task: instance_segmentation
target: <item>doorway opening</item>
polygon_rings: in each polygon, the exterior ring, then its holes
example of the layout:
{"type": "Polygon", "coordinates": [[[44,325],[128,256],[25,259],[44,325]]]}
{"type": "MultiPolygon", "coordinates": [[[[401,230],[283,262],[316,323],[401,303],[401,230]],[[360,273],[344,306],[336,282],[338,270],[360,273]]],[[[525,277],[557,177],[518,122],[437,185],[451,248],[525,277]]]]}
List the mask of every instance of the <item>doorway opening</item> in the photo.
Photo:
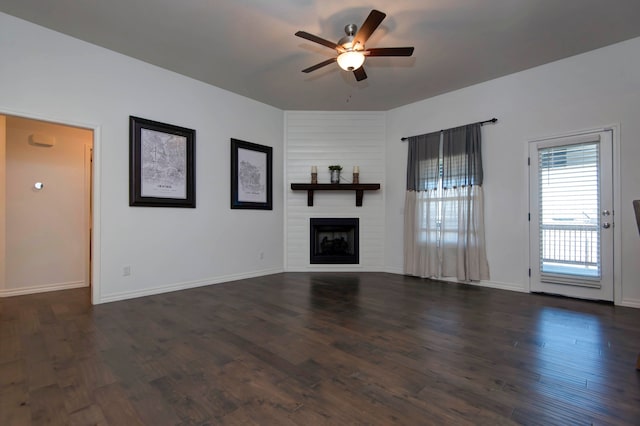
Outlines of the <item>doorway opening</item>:
{"type": "Polygon", "coordinates": [[[3,231],[1,236],[5,247],[3,258],[5,273],[4,280],[0,285],[0,296],[10,296],[83,287],[92,287],[93,193],[93,150],[95,138],[95,129],[3,113],[0,130],[3,134],[1,150],[4,173],[1,177],[4,194],[4,202],[2,207],[3,231]]]}

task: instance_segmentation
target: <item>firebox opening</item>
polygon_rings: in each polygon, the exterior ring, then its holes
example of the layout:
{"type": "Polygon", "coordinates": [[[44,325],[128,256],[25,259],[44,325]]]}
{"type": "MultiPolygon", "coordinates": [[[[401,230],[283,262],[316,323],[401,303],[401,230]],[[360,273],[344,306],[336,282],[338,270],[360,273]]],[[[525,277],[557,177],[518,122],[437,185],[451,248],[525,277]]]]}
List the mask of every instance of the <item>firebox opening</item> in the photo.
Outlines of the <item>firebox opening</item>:
{"type": "Polygon", "coordinates": [[[310,264],[359,264],[359,218],[310,218],[310,264]]]}

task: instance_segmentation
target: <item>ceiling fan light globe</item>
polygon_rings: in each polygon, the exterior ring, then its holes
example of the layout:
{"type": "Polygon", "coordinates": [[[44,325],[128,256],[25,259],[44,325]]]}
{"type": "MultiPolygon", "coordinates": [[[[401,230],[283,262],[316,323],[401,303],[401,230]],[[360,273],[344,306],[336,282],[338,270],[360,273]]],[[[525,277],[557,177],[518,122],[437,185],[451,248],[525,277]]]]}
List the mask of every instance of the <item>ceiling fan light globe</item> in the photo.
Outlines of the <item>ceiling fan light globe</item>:
{"type": "Polygon", "coordinates": [[[338,65],[345,71],[353,71],[361,67],[364,63],[365,57],[362,52],[356,51],[347,51],[340,54],[337,58],[338,65]]]}

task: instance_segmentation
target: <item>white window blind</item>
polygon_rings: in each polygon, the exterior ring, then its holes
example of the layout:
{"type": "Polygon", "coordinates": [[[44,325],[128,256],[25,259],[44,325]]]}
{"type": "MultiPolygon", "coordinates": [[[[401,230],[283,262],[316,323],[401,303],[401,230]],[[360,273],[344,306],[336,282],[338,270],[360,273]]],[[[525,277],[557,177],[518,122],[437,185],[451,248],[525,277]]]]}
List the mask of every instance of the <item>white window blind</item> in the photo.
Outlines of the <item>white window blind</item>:
{"type": "Polygon", "coordinates": [[[592,136],[591,141],[539,149],[538,155],[539,183],[540,273],[545,274],[597,278],[601,276],[599,220],[599,151],[600,145],[599,140],[594,141],[592,136]]]}

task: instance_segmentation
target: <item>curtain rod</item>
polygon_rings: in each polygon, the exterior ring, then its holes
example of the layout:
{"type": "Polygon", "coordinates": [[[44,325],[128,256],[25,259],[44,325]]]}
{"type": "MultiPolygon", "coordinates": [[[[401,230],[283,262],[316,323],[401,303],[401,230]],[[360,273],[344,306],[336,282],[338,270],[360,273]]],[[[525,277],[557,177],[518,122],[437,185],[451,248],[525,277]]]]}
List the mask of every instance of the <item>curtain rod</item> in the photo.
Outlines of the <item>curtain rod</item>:
{"type": "MultiPolygon", "coordinates": [[[[497,122],[498,120],[497,118],[493,118],[488,120],[471,123],[469,124],[480,124],[481,126],[485,124],[492,123],[492,124],[497,122]]],[[[402,136],[401,141],[405,141],[409,139],[408,137],[403,137],[402,136]]],[[[452,128],[440,130],[440,132],[441,132],[455,128],[456,127],[452,127],[452,128]]]]}

